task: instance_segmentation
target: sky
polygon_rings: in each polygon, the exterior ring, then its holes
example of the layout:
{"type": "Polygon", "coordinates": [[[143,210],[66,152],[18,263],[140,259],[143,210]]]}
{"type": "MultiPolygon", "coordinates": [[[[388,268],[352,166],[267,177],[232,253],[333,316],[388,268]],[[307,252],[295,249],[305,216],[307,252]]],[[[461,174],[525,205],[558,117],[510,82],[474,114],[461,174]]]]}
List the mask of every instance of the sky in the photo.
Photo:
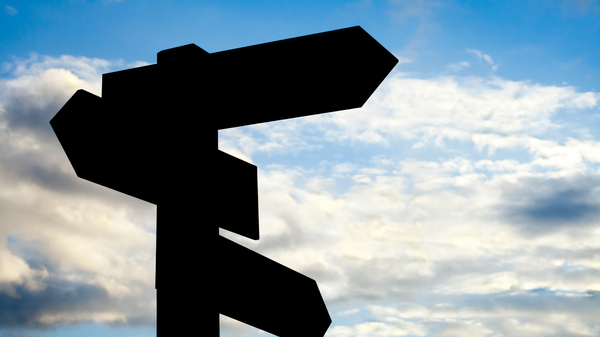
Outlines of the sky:
{"type": "MultiPolygon", "coordinates": [[[[254,241],[221,229],[219,234],[316,280],[332,320],[327,337],[455,336],[492,337],[600,336],[600,21],[600,2],[589,0],[451,1],[399,0],[317,1],[135,1],[35,0],[0,2],[0,337],[116,336],[143,337],[156,335],[156,297],[154,282],[156,206],[78,178],[48,123],[78,88],[101,96],[101,75],[105,73],[156,63],[156,52],[194,42],[209,53],[359,25],[398,58],[399,62],[362,108],[218,131],[219,149],[258,166],[260,240],[254,241]]],[[[221,337],[266,336],[270,334],[220,315],[221,337]]],[[[202,335],[203,327],[190,322],[196,334],[202,335]]],[[[181,293],[207,291],[198,285],[181,293]]],[[[183,274],[195,273],[193,263],[183,274]]]]}

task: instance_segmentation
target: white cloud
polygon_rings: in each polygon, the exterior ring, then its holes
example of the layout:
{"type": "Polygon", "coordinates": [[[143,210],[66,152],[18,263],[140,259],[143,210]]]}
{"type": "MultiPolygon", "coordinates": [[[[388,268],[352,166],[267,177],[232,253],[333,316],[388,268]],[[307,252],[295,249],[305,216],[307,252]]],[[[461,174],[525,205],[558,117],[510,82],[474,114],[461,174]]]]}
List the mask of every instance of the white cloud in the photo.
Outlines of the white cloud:
{"type": "Polygon", "coordinates": [[[398,60],[398,64],[403,64],[415,62],[413,58],[406,57],[399,55],[394,55],[398,60]]]}
{"type": "MultiPolygon", "coordinates": [[[[477,336],[504,335],[525,336],[529,333],[542,336],[569,330],[569,323],[557,319],[551,326],[543,326],[545,302],[536,302],[541,313],[525,305],[540,288],[556,292],[546,296],[559,304],[574,296],[582,296],[598,287],[593,278],[597,259],[593,253],[579,260],[567,253],[571,249],[597,251],[600,233],[596,225],[552,231],[535,218],[527,219],[533,223],[515,224],[509,213],[538,214],[545,210],[544,201],[526,191],[537,188],[542,195],[561,197],[562,190],[580,186],[596,175],[588,164],[598,162],[596,141],[571,139],[561,143],[547,138],[548,131],[560,132],[562,126],[552,118],[560,111],[583,111],[597,106],[598,93],[582,93],[571,87],[543,86],[535,83],[510,81],[497,77],[439,77],[428,79],[414,79],[397,73],[388,78],[363,108],[296,120],[293,133],[280,135],[293,139],[302,135],[307,156],[319,156],[309,147],[323,139],[341,146],[345,144],[378,144],[386,153],[360,162],[321,160],[318,170],[292,170],[280,165],[260,174],[261,215],[268,220],[261,223],[261,229],[269,233],[266,240],[247,246],[316,279],[327,303],[348,303],[358,299],[371,303],[387,300],[414,301],[414,293],[448,296],[447,303],[412,303],[385,314],[375,306],[370,308],[377,318],[375,322],[332,326],[328,336],[390,335],[407,333],[393,324],[409,321],[422,329],[415,332],[457,335],[463,330],[477,336]],[[392,153],[407,142],[421,151],[433,143],[444,151],[445,159],[415,159],[409,151],[401,161],[392,153]],[[466,152],[455,153],[444,139],[455,139],[482,151],[487,146],[490,159],[475,159],[466,152]],[[503,293],[502,300],[488,309],[460,303],[462,296],[486,296],[503,293]],[[491,159],[497,149],[513,150],[520,148],[530,150],[531,158],[491,159]],[[311,176],[330,182],[306,191],[311,176]],[[526,237],[522,230],[534,226],[537,235],[526,237]],[[341,193],[336,187],[347,179],[349,187],[341,193]],[[517,199],[507,192],[513,190],[524,199],[517,199]],[[365,134],[381,136],[375,143],[365,134]],[[557,256],[563,256],[564,261],[557,264],[557,256]],[[308,138],[302,131],[313,130],[308,138]]],[[[584,317],[577,304],[564,304],[556,315],[581,317],[576,331],[594,332],[594,318],[584,317]]],[[[245,144],[255,140],[254,154],[260,154],[261,130],[241,128],[245,144]]],[[[587,206],[563,198],[565,212],[587,206]]],[[[493,65],[493,60],[482,55],[482,60],[493,65]]],[[[236,144],[235,138],[225,136],[224,140],[236,144]]],[[[352,309],[339,305],[339,313],[352,309]]],[[[285,156],[286,147],[281,147],[278,153],[285,156]]]]}
{"type": "Polygon", "coordinates": [[[455,337],[469,336],[486,337],[495,335],[495,331],[486,326],[484,322],[470,321],[445,320],[436,331],[437,334],[442,336],[455,337]]]}
{"type": "Polygon", "coordinates": [[[479,50],[466,48],[466,51],[475,55],[481,60],[481,59],[485,60],[488,64],[492,66],[493,71],[497,70],[498,65],[496,64],[494,64],[494,62],[490,56],[480,51],[479,50]]]}
{"type": "Polygon", "coordinates": [[[14,255],[5,247],[0,247],[0,291],[5,293],[12,297],[20,297],[15,290],[16,285],[24,286],[30,291],[40,290],[45,288],[44,280],[48,275],[46,268],[38,269],[33,269],[20,257],[14,255]]]}
{"type": "MultiPolygon", "coordinates": [[[[529,302],[530,306],[514,307],[509,302],[497,303],[492,300],[486,300],[485,304],[472,307],[456,307],[447,303],[439,303],[427,306],[404,303],[399,303],[389,306],[368,306],[370,310],[377,320],[389,322],[408,319],[424,328],[430,334],[436,335],[441,334],[451,336],[462,336],[466,333],[473,336],[492,336],[496,335],[519,336],[546,336],[575,334],[573,335],[593,336],[600,330],[592,325],[594,321],[593,314],[581,320],[582,315],[560,313],[550,308],[537,307],[549,298],[540,299],[534,296],[518,299],[529,302]],[[538,310],[530,310],[535,306],[538,310]],[[527,314],[526,319],[521,315],[527,314]]],[[[575,311],[576,303],[570,309],[575,311]]]]}
{"type": "MultiPolygon", "coordinates": [[[[494,208],[507,200],[502,191],[507,186],[531,175],[532,163],[521,164],[514,160],[487,160],[475,161],[459,157],[440,162],[408,160],[392,163],[383,156],[369,162],[374,166],[364,168],[356,164],[325,163],[340,172],[365,172],[354,176],[357,182],[346,193],[334,196],[335,186],[321,184],[307,193],[304,180],[316,173],[285,170],[276,165],[271,172],[261,172],[261,184],[270,188],[259,191],[264,205],[261,214],[269,214],[269,221],[261,223],[261,229],[280,228],[264,242],[257,242],[252,248],[276,260],[316,279],[327,303],[354,298],[370,298],[372,303],[377,303],[377,298],[402,298],[410,293],[437,290],[440,295],[485,295],[497,293],[526,294],[539,288],[582,294],[597,287],[590,277],[597,259],[593,254],[580,261],[569,260],[588,272],[576,274],[564,273],[551,257],[564,249],[598,249],[599,230],[585,231],[585,240],[577,240],[577,247],[564,243],[571,242],[568,232],[537,238],[524,238],[494,208]],[[323,207],[333,200],[345,206],[334,213],[328,212],[310,200],[323,200],[323,207]],[[554,246],[555,253],[546,255],[535,250],[554,246]],[[489,175],[474,173],[481,168],[494,173],[489,175]],[[466,184],[462,183],[464,177],[475,177],[466,184]],[[535,261],[524,257],[542,256],[535,261]],[[276,241],[280,248],[272,250],[276,241]]],[[[485,336],[500,331],[512,331],[519,336],[535,330],[538,323],[521,324],[509,329],[507,324],[499,328],[495,321],[507,322],[511,318],[531,319],[537,315],[517,304],[515,309],[482,312],[477,308],[460,308],[449,305],[433,306],[416,305],[381,316],[378,324],[349,326],[338,325],[331,328],[329,334],[336,336],[403,334],[407,330],[394,328],[395,322],[418,318],[425,320],[413,323],[424,328],[420,332],[443,331],[451,336],[462,330],[485,336]]],[[[567,324],[563,322],[538,333],[544,335],[564,329],[567,324]]],[[[587,319],[580,323],[582,331],[594,331],[590,325],[594,320],[587,319]]],[[[564,315],[578,315],[574,306],[561,309],[564,315]]],[[[589,149],[576,142],[572,143],[593,154],[593,146],[589,149]]],[[[553,144],[540,142],[540,148],[553,144]]],[[[524,144],[522,140],[506,144],[524,144]]]]}
{"type": "Polygon", "coordinates": [[[148,65],[150,65],[151,64],[145,61],[134,61],[134,62],[127,64],[127,68],[133,68],[140,67],[148,65]]]}
{"type": "Polygon", "coordinates": [[[456,72],[460,71],[471,66],[469,62],[463,61],[462,62],[454,63],[447,66],[446,67],[449,71],[456,72]]]}
{"type": "Polygon", "coordinates": [[[519,282],[515,272],[499,272],[499,273],[480,275],[474,274],[458,275],[449,280],[444,284],[439,286],[434,292],[448,294],[490,294],[509,291],[518,288],[519,282]]]}
{"type": "Polygon", "coordinates": [[[109,323],[120,322],[127,323],[127,315],[119,312],[110,311],[106,312],[84,312],[52,313],[48,313],[42,314],[39,318],[39,322],[50,325],[65,323],[76,323],[84,321],[93,321],[97,323],[109,323]]]}
{"type": "Polygon", "coordinates": [[[350,309],[338,312],[336,315],[341,316],[345,316],[358,313],[359,311],[358,307],[353,309],[350,309]]]}
{"type": "Polygon", "coordinates": [[[524,135],[513,135],[505,136],[489,133],[491,134],[473,134],[471,138],[480,151],[487,146],[489,154],[493,154],[496,149],[509,149],[517,147],[522,147],[528,149],[534,156],[534,160],[527,165],[532,166],[537,166],[561,169],[567,169],[578,170],[585,169],[586,165],[586,161],[596,163],[600,162],[600,142],[592,141],[582,141],[577,139],[569,138],[563,146],[554,141],[546,140],[524,135]]]}
{"type": "MultiPolygon", "coordinates": [[[[579,227],[556,225],[554,232],[536,217],[551,195],[568,206],[564,210],[593,210],[598,202],[594,172],[588,164],[599,162],[597,141],[572,139],[563,142],[547,139],[546,131],[562,129],[552,118],[557,111],[590,109],[597,106],[597,93],[578,93],[574,88],[546,86],[498,78],[456,77],[413,79],[401,74],[390,76],[363,109],[221,131],[218,146],[232,154],[259,165],[261,240],[251,241],[227,232],[222,234],[316,280],[327,302],[348,318],[357,318],[367,310],[352,303],[356,300],[368,301],[377,320],[330,328],[329,336],[399,336],[435,333],[455,334],[461,329],[482,337],[494,331],[513,336],[577,331],[582,334],[596,333],[590,319],[577,301],[600,287],[597,281],[600,231],[594,220],[579,227]],[[546,304],[533,293],[540,288],[574,296],[552,294],[547,298],[563,304],[555,314],[579,318],[575,324],[558,318],[546,327],[541,323],[539,310],[527,305],[532,300],[541,308],[546,304]],[[443,143],[445,139],[459,140],[473,149],[530,149],[531,159],[481,158],[443,143]],[[424,149],[432,140],[439,148],[442,159],[398,155],[395,151],[416,141],[424,149]],[[484,296],[509,292],[489,309],[459,302],[463,295],[484,296]],[[378,148],[371,157],[353,160],[343,153],[345,145],[353,142],[378,148]],[[318,166],[283,165],[282,160],[308,153],[318,166]],[[415,294],[431,294],[434,289],[441,298],[437,303],[415,303],[415,294]],[[509,217],[506,210],[529,217],[522,224],[509,217]],[[327,141],[333,142],[340,156],[324,151],[327,141]],[[536,235],[526,236],[520,229],[535,226],[536,235]],[[394,307],[383,305],[383,301],[409,303],[394,307]],[[553,172],[539,171],[539,167],[552,168],[553,172]]],[[[4,291],[16,296],[21,286],[44,291],[52,286],[49,279],[84,283],[110,299],[129,303],[122,311],[103,306],[82,314],[73,311],[46,312],[43,319],[48,322],[80,320],[117,321],[128,320],[137,313],[149,318],[153,313],[154,207],[76,178],[56,139],[44,136],[41,127],[79,85],[98,91],[101,72],[112,65],[108,61],[68,57],[55,59],[40,57],[11,66],[13,78],[2,81],[4,114],[0,130],[0,207],[0,249],[11,252],[5,256],[4,291]],[[33,114],[27,128],[15,128],[8,118],[19,107],[33,114]],[[37,268],[25,257],[27,249],[36,249],[44,258],[37,268]],[[9,248],[7,236],[21,238],[9,248]]]]}
{"type": "Polygon", "coordinates": [[[154,321],[154,233],[155,211],[153,206],[78,178],[50,128],[49,120],[76,90],[82,88],[100,95],[102,73],[114,66],[106,60],[62,56],[55,58],[33,55],[29,60],[17,60],[5,69],[9,70],[8,78],[0,79],[0,182],[3,187],[0,197],[0,255],[4,261],[0,263],[0,291],[29,302],[22,304],[34,311],[14,313],[26,318],[27,324],[50,324],[88,320],[107,322],[135,320],[149,322],[154,321]],[[65,306],[59,301],[44,303],[46,298],[60,297],[68,289],[81,298],[65,306]],[[12,243],[7,243],[8,236],[12,238],[12,243]]]}
{"type": "Polygon", "coordinates": [[[492,133],[507,135],[527,134],[532,136],[540,135],[549,130],[557,130],[563,126],[551,119],[556,113],[563,110],[572,111],[589,109],[597,106],[598,94],[593,92],[581,93],[572,87],[543,86],[525,81],[511,81],[496,77],[487,78],[473,77],[438,77],[430,79],[413,79],[399,72],[389,76],[362,108],[290,120],[219,131],[221,147],[236,148],[250,157],[255,153],[284,154],[289,152],[314,151],[322,148],[322,140],[342,144],[371,144],[389,147],[391,143],[403,139],[414,141],[413,148],[417,149],[431,143],[439,147],[444,147],[444,139],[470,141],[473,134],[492,133]]]}
{"type": "Polygon", "coordinates": [[[325,123],[329,128],[326,134],[326,140],[338,141],[347,139],[364,142],[363,135],[368,133],[382,135],[384,140],[399,136],[406,139],[421,138],[425,140],[435,139],[437,144],[443,144],[443,138],[468,140],[472,133],[492,132],[512,134],[526,132],[532,134],[538,134],[560,126],[551,121],[551,116],[561,109],[588,109],[596,106],[597,93],[579,93],[570,87],[553,87],[506,80],[496,77],[489,79],[470,77],[463,78],[443,77],[426,80],[406,78],[401,75],[393,75],[385,81],[382,89],[378,90],[362,109],[333,113],[314,121],[325,123]],[[334,128],[329,127],[333,123],[334,128]]]}
{"type": "Polygon", "coordinates": [[[57,58],[32,53],[28,59],[15,59],[12,64],[12,75],[16,77],[23,77],[28,78],[32,76],[39,76],[46,71],[50,69],[66,69],[74,74],[83,81],[92,82],[100,81],[102,73],[110,71],[111,64],[109,61],[96,58],[77,57],[69,55],[63,55],[57,58]]]}
{"type": "Polygon", "coordinates": [[[328,330],[325,336],[332,337],[358,337],[401,336],[412,335],[423,336],[427,333],[423,326],[407,321],[397,320],[391,324],[387,324],[382,322],[368,322],[355,325],[351,327],[343,326],[337,326],[328,330]]]}

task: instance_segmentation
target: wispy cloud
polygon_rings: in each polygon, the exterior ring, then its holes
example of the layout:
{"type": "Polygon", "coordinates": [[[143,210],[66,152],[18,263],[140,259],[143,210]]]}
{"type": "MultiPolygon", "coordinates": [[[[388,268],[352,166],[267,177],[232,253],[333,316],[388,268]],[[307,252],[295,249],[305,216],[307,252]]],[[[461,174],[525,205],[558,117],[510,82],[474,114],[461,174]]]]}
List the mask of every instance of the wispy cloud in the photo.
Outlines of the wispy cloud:
{"type": "Polygon", "coordinates": [[[466,48],[466,51],[475,55],[481,60],[481,59],[485,60],[488,64],[492,66],[492,70],[496,71],[498,67],[498,65],[494,63],[494,62],[490,56],[480,51],[479,50],[466,48]]]}
{"type": "Polygon", "coordinates": [[[401,55],[395,55],[395,56],[398,60],[398,64],[402,64],[415,62],[414,61],[414,59],[409,57],[399,56],[401,55]]]}
{"type": "Polygon", "coordinates": [[[443,2],[435,0],[418,0],[414,1],[400,0],[393,0],[392,4],[395,8],[394,14],[397,18],[401,19],[405,19],[409,18],[414,17],[421,19],[421,20],[428,19],[435,14],[436,11],[446,6],[443,2]]]}
{"type": "Polygon", "coordinates": [[[18,14],[18,10],[15,8],[11,6],[7,5],[5,5],[4,8],[5,13],[11,16],[16,16],[18,14]]]}
{"type": "Polygon", "coordinates": [[[462,70],[471,66],[469,62],[463,61],[462,62],[458,62],[449,65],[445,68],[452,72],[457,72],[462,70]]]}

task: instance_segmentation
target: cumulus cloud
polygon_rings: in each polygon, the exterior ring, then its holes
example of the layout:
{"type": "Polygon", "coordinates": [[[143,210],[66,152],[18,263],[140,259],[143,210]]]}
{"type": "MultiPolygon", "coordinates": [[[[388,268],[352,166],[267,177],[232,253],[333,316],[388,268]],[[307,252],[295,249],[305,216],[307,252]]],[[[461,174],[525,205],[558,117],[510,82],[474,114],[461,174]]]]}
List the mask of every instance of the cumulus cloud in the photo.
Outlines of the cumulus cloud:
{"type": "Polygon", "coordinates": [[[241,128],[236,130],[224,130],[220,132],[220,142],[229,142],[227,147],[236,148],[249,155],[256,153],[283,154],[289,151],[309,151],[321,148],[323,140],[334,143],[366,144],[389,146],[390,142],[407,139],[413,141],[413,148],[421,148],[429,143],[441,147],[445,144],[444,140],[470,141],[475,134],[496,134],[504,136],[526,134],[530,136],[540,135],[551,130],[558,130],[563,126],[551,118],[560,111],[573,111],[589,109],[597,106],[598,94],[592,92],[582,93],[571,87],[544,86],[524,81],[512,81],[496,77],[487,78],[473,77],[440,77],[429,79],[416,79],[407,77],[400,72],[387,78],[362,109],[357,109],[241,128]]]}
{"type": "Polygon", "coordinates": [[[30,291],[40,290],[45,288],[44,280],[48,275],[47,270],[43,267],[37,270],[30,267],[29,264],[20,257],[13,254],[5,247],[0,252],[0,292],[8,295],[12,297],[20,297],[15,288],[19,286],[22,286],[30,291]]]}
{"type": "Polygon", "coordinates": [[[33,54],[31,58],[4,65],[7,77],[0,79],[0,181],[3,187],[0,203],[0,325],[4,329],[19,327],[47,327],[65,323],[75,323],[89,320],[107,323],[152,325],[155,319],[154,267],[154,206],[142,202],[77,178],[68,160],[50,127],[49,121],[75,91],[82,88],[100,95],[102,74],[116,66],[105,60],[68,56],[53,58],[33,54]]]}
{"type": "MultiPolygon", "coordinates": [[[[271,124],[260,129],[251,126],[220,133],[220,143],[249,154],[259,167],[261,227],[265,232],[264,240],[253,242],[231,236],[235,240],[316,279],[331,311],[345,314],[357,304],[390,302],[405,303],[386,314],[373,306],[369,317],[362,309],[351,317],[363,316],[362,323],[334,323],[328,336],[457,335],[465,331],[474,335],[491,336],[498,334],[515,336],[596,334],[594,317],[582,313],[578,305],[587,301],[594,303],[599,248],[597,174],[592,164],[597,162],[596,140],[550,139],[548,135],[562,132],[565,126],[554,117],[560,112],[585,112],[597,107],[598,93],[578,91],[572,87],[544,86],[529,82],[518,82],[495,77],[440,77],[418,80],[399,73],[388,78],[363,108],[271,124]],[[278,141],[303,139],[302,152],[266,147],[270,127],[288,128],[278,141]],[[381,154],[345,160],[343,147],[349,145],[383,149],[381,154]],[[264,165],[287,159],[286,154],[317,161],[320,165],[264,165]],[[526,149],[530,155],[506,159],[507,151],[526,149]],[[441,149],[435,156],[418,156],[432,145],[441,149]],[[317,147],[324,143],[338,151],[335,157],[317,147]],[[557,318],[552,324],[544,324],[547,312],[557,318]],[[451,146],[450,139],[462,144],[460,150],[451,146]],[[574,324],[563,318],[577,316],[574,324]]],[[[338,321],[345,322],[348,316],[341,314],[338,321]]]]}
{"type": "MultiPolygon", "coordinates": [[[[597,172],[591,165],[598,162],[596,140],[548,139],[548,131],[560,132],[562,125],[553,118],[559,111],[586,111],[597,106],[597,93],[581,93],[572,87],[545,86],[493,77],[440,77],[416,80],[398,72],[386,80],[364,108],[220,131],[219,148],[259,166],[261,240],[253,241],[222,230],[221,234],[316,280],[335,321],[330,336],[456,335],[460,330],[483,336],[498,333],[511,336],[594,335],[600,263],[600,233],[596,219],[598,207],[597,172]],[[528,149],[530,157],[517,158],[493,157],[501,150],[528,149]],[[350,145],[368,148],[365,155],[353,156],[350,145]],[[417,156],[433,146],[439,153],[417,156]],[[544,313],[552,316],[551,324],[544,324],[544,313]],[[452,148],[451,140],[460,142],[462,149],[452,148]]],[[[53,58],[33,57],[4,67],[10,76],[0,81],[2,112],[0,119],[0,253],[0,325],[42,326],[87,320],[117,324],[153,324],[155,315],[154,278],[155,207],[77,178],[47,122],[80,85],[91,91],[100,89],[100,74],[116,66],[108,61],[70,57],[53,58]]],[[[256,333],[221,316],[223,332],[238,336],[256,333]]]]}

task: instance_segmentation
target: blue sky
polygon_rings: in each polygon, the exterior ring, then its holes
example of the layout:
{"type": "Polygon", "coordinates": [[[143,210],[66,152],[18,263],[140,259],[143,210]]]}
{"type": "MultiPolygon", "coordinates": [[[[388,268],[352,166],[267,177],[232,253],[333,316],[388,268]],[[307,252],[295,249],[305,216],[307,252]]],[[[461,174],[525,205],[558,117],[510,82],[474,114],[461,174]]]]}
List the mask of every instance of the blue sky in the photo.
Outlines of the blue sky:
{"type": "MultiPolygon", "coordinates": [[[[260,241],[252,241],[223,230],[221,234],[316,280],[333,321],[326,337],[405,336],[600,336],[600,211],[599,58],[600,3],[596,1],[190,1],[20,1],[0,4],[0,313],[0,336],[154,336],[156,300],[154,288],[155,206],[77,178],[47,122],[80,87],[100,95],[102,73],[155,63],[157,51],[191,43],[213,52],[352,26],[360,25],[401,61],[362,108],[219,131],[219,149],[259,166],[260,241]]],[[[267,334],[221,315],[221,336],[259,336],[267,334]]]]}

